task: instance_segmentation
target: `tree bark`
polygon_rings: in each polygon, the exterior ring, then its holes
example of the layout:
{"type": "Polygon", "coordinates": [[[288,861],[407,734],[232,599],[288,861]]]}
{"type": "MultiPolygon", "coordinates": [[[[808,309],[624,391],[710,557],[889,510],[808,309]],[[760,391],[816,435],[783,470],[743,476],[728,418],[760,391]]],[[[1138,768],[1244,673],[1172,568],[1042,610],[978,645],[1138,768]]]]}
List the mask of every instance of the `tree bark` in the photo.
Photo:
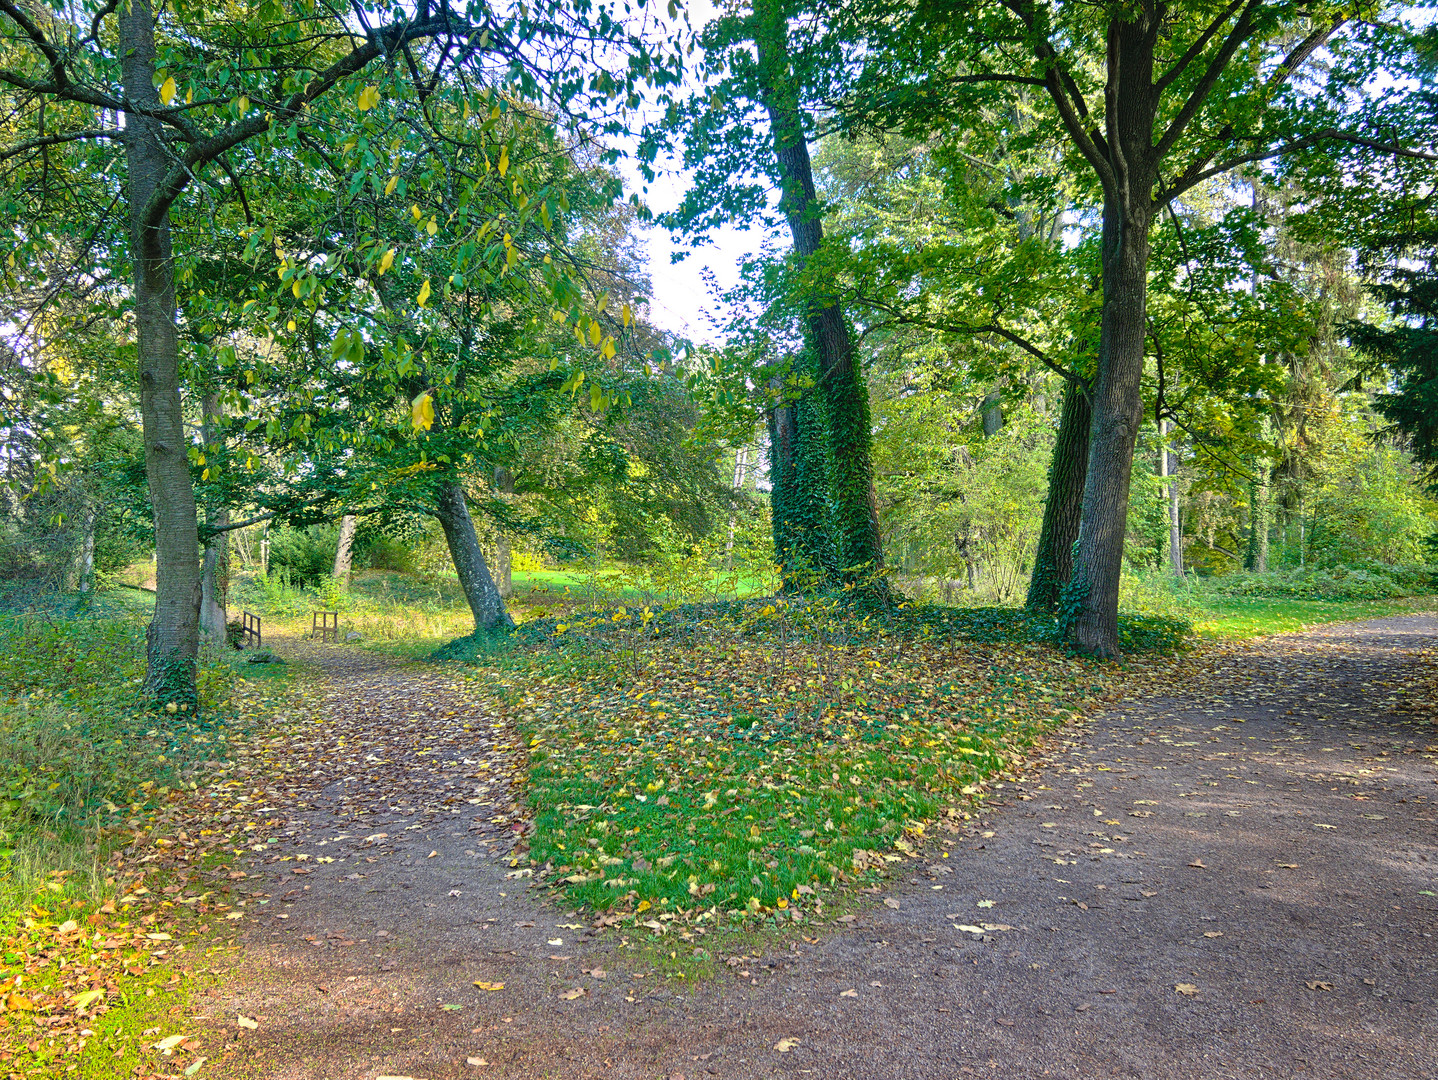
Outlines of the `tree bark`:
{"type": "Polygon", "coordinates": [[[82,542],[78,568],[77,590],[81,593],[89,593],[93,584],[95,536],[98,514],[97,507],[88,504],[84,511],[84,520],[82,542]]]}
{"type": "MultiPolygon", "coordinates": [[[[181,395],[171,239],[168,212],[154,226],[146,225],[149,205],[170,165],[160,122],[135,111],[127,113],[124,140],[135,293],[134,300],[138,348],[143,436],[156,539],[156,603],[147,634],[146,695],[155,702],[195,705],[201,583],[197,510],[188,464],[181,395]]],[[[162,108],[154,84],[155,64],[154,20],[150,0],[128,0],[117,11],[124,88],[127,99],[138,107],[162,108]]]]}
{"type": "Polygon", "coordinates": [[[1166,493],[1169,541],[1169,561],[1171,570],[1175,576],[1181,579],[1185,578],[1184,553],[1182,538],[1182,526],[1179,483],[1176,474],[1178,463],[1177,453],[1170,454],[1166,446],[1161,446],[1160,452],[1164,459],[1166,466],[1165,470],[1170,479],[1166,493]]]}
{"type": "Polygon", "coordinates": [[[345,585],[348,584],[352,569],[353,544],[357,526],[357,517],[352,514],[344,514],[341,519],[338,537],[336,554],[331,575],[345,585]]]}
{"type": "MultiPolygon", "coordinates": [[[[735,465],[732,483],[732,489],[736,494],[743,490],[747,460],[747,447],[739,447],[736,451],[735,465]]],[[[733,547],[737,525],[737,519],[735,513],[731,512],[729,519],[725,547],[725,571],[732,570],[733,560],[733,547]]]]}
{"type": "MultiPolygon", "coordinates": [[[[819,365],[819,384],[826,403],[834,523],[840,569],[850,579],[868,579],[883,568],[882,540],[872,475],[871,428],[868,394],[842,311],[834,298],[815,295],[808,299],[808,335],[819,365]]],[[[789,225],[801,272],[823,244],[822,224],[803,118],[793,84],[785,19],[773,3],[764,3],[755,13],[754,38],[761,77],[761,95],[769,117],[780,174],[781,208],[789,225]]]]}
{"type": "Polygon", "coordinates": [[[486,565],[461,484],[456,478],[442,481],[436,493],[437,501],[435,513],[444,531],[453,563],[472,613],[477,630],[509,629],[515,625],[508,613],[486,565]]]}
{"type": "MultiPolygon", "coordinates": [[[[499,530],[496,534],[496,567],[497,585],[500,596],[507,601],[513,595],[512,576],[512,554],[509,539],[503,531],[499,530]]],[[[512,472],[501,465],[494,470],[494,486],[496,491],[505,496],[512,495],[514,491],[514,480],[512,472]]]]}
{"type": "Polygon", "coordinates": [[[1103,229],[1104,299],[1098,370],[1093,388],[1088,467],[1078,540],[1078,556],[1068,590],[1077,609],[1067,629],[1069,639],[1082,650],[1105,657],[1119,656],[1117,611],[1134,447],[1142,419],[1141,383],[1146,325],[1146,272],[1149,249],[1149,185],[1125,208],[1107,199],[1103,229]]]}
{"type": "MultiPolygon", "coordinates": [[[[216,645],[224,645],[227,641],[227,612],[225,604],[226,585],[228,577],[228,532],[221,532],[210,538],[205,544],[201,566],[201,588],[200,629],[205,639],[216,645]]],[[[229,524],[229,510],[221,509],[214,514],[213,523],[220,528],[229,524]]]]}
{"type": "Polygon", "coordinates": [[[1053,613],[1057,610],[1060,594],[1072,575],[1074,543],[1078,536],[1088,463],[1088,444],[1091,420],[1091,410],[1086,388],[1071,381],[1065,383],[1058,428],[1048,479],[1048,491],[1033,571],[1026,600],[1028,611],[1053,613]]]}

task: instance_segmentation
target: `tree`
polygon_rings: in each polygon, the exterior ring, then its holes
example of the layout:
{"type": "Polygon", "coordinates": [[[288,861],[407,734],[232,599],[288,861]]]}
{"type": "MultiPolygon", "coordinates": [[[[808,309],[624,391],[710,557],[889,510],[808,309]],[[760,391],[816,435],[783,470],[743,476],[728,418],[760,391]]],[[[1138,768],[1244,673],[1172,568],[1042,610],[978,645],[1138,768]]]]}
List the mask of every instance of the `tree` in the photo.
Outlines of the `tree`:
{"type": "MultiPolygon", "coordinates": [[[[148,637],[147,693],[154,701],[194,703],[200,593],[199,531],[182,404],[181,349],[177,328],[176,268],[189,255],[173,249],[170,212],[199,184],[224,200],[245,198],[229,160],[256,145],[294,147],[306,139],[339,146],[349,125],[332,123],[345,109],[316,107],[340,96],[363,112],[381,100],[381,86],[420,102],[456,70],[494,64],[488,76],[532,92],[541,85],[558,99],[628,100],[641,80],[671,80],[673,73],[606,11],[572,16],[563,5],[520,6],[512,15],[476,5],[463,17],[443,3],[420,2],[412,12],[368,2],[336,11],[297,1],[289,11],[279,1],[246,9],[235,19],[215,20],[204,6],[177,3],[168,15],[145,0],[85,4],[81,22],[67,22],[11,0],[0,0],[0,83],[12,91],[21,120],[0,158],[10,162],[9,182],[38,187],[32,220],[16,232],[25,256],[57,233],[90,228],[72,214],[70,187],[53,178],[55,156],[69,150],[82,157],[117,143],[122,147],[125,184],[114,197],[126,209],[148,479],[154,515],[157,557],[157,597],[148,637]],[[604,48],[616,41],[637,50],[617,76],[601,69],[575,70],[576,45],[604,48]],[[209,177],[211,169],[227,174],[228,188],[209,177]],[[383,64],[369,86],[360,77],[383,64]]],[[[107,168],[91,166],[64,178],[110,186],[107,168]]]]}
{"type": "MultiPolygon", "coordinates": [[[[874,496],[868,395],[845,313],[824,273],[824,208],[816,190],[808,142],[818,135],[812,107],[842,64],[841,45],[820,14],[784,0],[758,0],[747,13],[726,13],[707,25],[698,41],[706,53],[707,83],[689,102],[670,108],[662,125],[651,128],[645,152],[650,161],[675,132],[683,136],[685,165],[695,170],[695,184],[678,210],[664,217],[665,224],[696,238],[726,219],[749,225],[768,216],[767,187],[776,183],[780,192],[778,210],[791,234],[795,267],[803,280],[804,344],[813,356],[828,450],[827,495],[832,505],[831,524],[839,569],[849,581],[871,580],[883,567],[882,539],[874,496]]],[[[781,400],[774,416],[776,494],[780,508],[817,498],[798,487],[788,496],[790,476],[800,485],[819,470],[801,468],[789,454],[805,436],[795,408],[781,400]]],[[[780,559],[799,541],[781,525],[775,535],[780,559]]]]}
{"type": "Polygon", "coordinates": [[[1096,185],[1102,208],[1102,311],[1093,391],[1088,467],[1074,576],[1068,588],[1066,631],[1077,647],[1105,656],[1118,655],[1117,602],[1134,446],[1141,423],[1151,228],[1175,198],[1232,169],[1322,145],[1359,145],[1384,152],[1433,157],[1395,142],[1372,119],[1342,111],[1341,98],[1303,92],[1296,79],[1327,46],[1338,60],[1326,73],[1329,90],[1347,86],[1359,67],[1333,41],[1351,17],[1336,5],[1235,0],[1224,6],[1154,2],[1103,9],[1026,0],[974,5],[920,4],[911,20],[893,20],[876,6],[867,22],[872,61],[851,97],[850,113],[861,119],[883,117],[923,131],[1029,88],[1041,88],[1057,123],[1096,185]]]}

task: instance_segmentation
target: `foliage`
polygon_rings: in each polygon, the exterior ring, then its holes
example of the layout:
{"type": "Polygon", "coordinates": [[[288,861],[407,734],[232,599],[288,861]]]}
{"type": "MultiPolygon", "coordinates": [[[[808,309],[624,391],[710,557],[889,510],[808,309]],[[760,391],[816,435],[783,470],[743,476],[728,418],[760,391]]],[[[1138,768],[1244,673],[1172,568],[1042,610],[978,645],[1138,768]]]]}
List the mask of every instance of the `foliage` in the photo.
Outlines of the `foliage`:
{"type": "Polygon", "coordinates": [[[1206,583],[1203,590],[1212,596],[1339,601],[1373,600],[1423,595],[1432,591],[1435,584],[1435,568],[1422,566],[1391,566],[1375,563],[1322,568],[1295,568],[1260,574],[1231,575],[1206,583]]]}

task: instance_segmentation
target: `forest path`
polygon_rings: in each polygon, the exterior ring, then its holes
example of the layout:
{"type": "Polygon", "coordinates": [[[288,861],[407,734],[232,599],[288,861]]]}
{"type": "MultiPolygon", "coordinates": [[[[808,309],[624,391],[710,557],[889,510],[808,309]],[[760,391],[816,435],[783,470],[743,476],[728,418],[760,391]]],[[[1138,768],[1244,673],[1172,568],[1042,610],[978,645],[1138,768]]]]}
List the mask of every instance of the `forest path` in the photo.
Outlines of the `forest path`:
{"type": "MultiPolygon", "coordinates": [[[[1216,657],[1181,695],[1129,700],[1070,731],[1070,742],[1025,784],[1005,787],[973,834],[910,866],[886,894],[899,908],[875,905],[849,927],[823,928],[818,943],[726,967],[713,982],[693,987],[634,968],[612,933],[591,939],[583,923],[506,878],[508,859],[482,856],[512,837],[506,740],[471,694],[434,670],[355,650],[304,648],[324,668],[323,729],[302,752],[317,756],[310,790],[292,792],[289,830],[310,861],[256,863],[251,881],[280,911],[249,922],[240,962],[203,1006],[235,1043],[219,1075],[284,1080],[471,1077],[738,1078],[805,1076],[845,1078],[1234,1077],[1430,1078],[1438,1074],[1438,729],[1428,717],[1395,711],[1438,645],[1438,618],[1417,614],[1270,638],[1216,657]],[[236,1033],[236,1014],[257,1019],[258,1030],[236,1033]]],[[[702,944],[725,957],[722,933],[702,944]]]]}

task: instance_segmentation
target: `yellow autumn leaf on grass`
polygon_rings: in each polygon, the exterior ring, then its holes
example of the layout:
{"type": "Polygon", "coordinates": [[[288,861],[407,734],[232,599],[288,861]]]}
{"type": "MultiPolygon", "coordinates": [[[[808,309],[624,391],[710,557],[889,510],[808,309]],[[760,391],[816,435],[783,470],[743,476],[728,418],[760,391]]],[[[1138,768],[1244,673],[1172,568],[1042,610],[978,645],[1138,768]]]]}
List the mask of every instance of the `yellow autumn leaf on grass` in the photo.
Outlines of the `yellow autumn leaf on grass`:
{"type": "Polygon", "coordinates": [[[416,299],[419,306],[424,308],[432,293],[431,284],[429,279],[427,278],[422,285],[416,299]]]}
{"type": "Polygon", "coordinates": [[[489,982],[481,980],[476,980],[473,985],[483,991],[499,991],[505,988],[505,982],[489,982]]]}
{"type": "Polygon", "coordinates": [[[380,103],[380,93],[376,86],[371,85],[364,88],[357,97],[357,106],[360,111],[367,111],[372,109],[380,103]]]}
{"type": "Polygon", "coordinates": [[[159,89],[159,95],[163,104],[167,106],[171,104],[175,98],[177,93],[177,85],[173,77],[168,77],[159,89]]]}
{"type": "Polygon", "coordinates": [[[399,178],[397,174],[390,178],[385,187],[384,192],[386,196],[393,194],[397,186],[399,178]]]}
{"type": "Polygon", "coordinates": [[[393,264],[396,251],[392,248],[387,250],[381,259],[378,268],[378,272],[380,276],[387,272],[393,264]]]}
{"type": "Polygon", "coordinates": [[[432,427],[435,416],[431,393],[425,392],[418,396],[412,404],[412,423],[415,430],[428,430],[432,427]]]}

